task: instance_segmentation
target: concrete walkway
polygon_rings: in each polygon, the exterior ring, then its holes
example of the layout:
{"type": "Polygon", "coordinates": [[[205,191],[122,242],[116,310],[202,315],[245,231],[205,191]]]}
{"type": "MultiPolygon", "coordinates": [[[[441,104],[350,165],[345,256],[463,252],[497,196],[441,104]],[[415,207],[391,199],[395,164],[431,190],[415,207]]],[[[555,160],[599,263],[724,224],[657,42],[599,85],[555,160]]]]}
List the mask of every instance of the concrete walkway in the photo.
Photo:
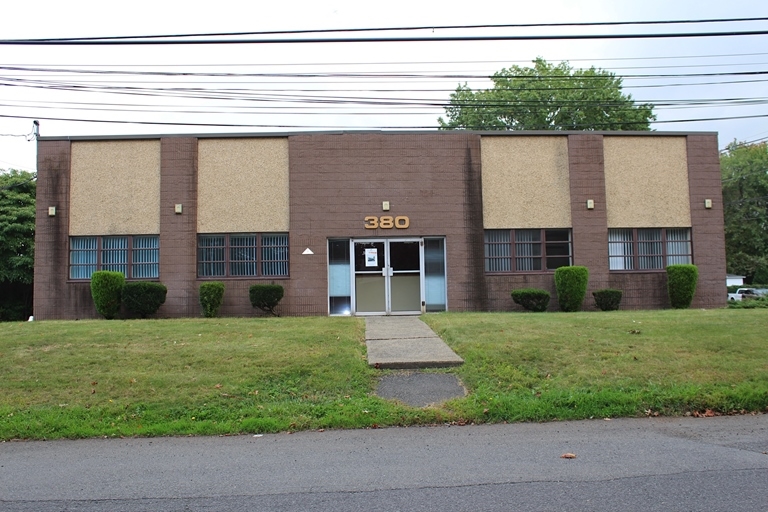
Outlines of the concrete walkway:
{"type": "Polygon", "coordinates": [[[400,369],[433,368],[455,366],[461,365],[464,361],[445,344],[429,327],[416,316],[378,316],[366,318],[366,340],[369,365],[377,368],[400,369]]]}

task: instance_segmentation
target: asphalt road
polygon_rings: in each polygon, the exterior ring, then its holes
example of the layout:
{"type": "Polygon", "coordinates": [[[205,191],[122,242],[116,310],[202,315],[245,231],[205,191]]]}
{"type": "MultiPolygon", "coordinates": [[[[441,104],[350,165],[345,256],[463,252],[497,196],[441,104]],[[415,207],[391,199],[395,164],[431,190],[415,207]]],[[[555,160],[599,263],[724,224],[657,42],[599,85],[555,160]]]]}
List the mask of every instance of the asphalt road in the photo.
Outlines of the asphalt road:
{"type": "Polygon", "coordinates": [[[437,510],[468,511],[548,511],[571,510],[610,511],[759,511],[768,509],[768,415],[708,418],[603,420],[559,423],[407,428],[207,438],[107,439],[69,441],[0,443],[0,511],[254,511],[258,510],[357,511],[437,510]],[[563,453],[575,453],[576,459],[560,458],[563,453]]]}

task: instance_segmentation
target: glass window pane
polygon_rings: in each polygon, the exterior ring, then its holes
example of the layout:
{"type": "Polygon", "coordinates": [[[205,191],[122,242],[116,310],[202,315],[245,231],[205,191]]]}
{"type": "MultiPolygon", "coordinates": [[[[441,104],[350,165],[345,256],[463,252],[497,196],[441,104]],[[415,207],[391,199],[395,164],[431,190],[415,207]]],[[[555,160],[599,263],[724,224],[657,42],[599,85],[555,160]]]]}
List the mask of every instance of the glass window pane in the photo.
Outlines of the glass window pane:
{"type": "Polygon", "coordinates": [[[609,258],[609,270],[630,270],[634,268],[634,256],[633,233],[633,229],[609,229],[608,233],[609,244],[608,242],[609,258]]]}
{"type": "Polygon", "coordinates": [[[127,270],[128,252],[128,237],[102,237],[102,241],[100,270],[122,272],[127,278],[128,274],[127,270]]]}
{"type": "Polygon", "coordinates": [[[93,272],[97,271],[97,254],[98,244],[97,237],[71,237],[70,242],[70,279],[89,279],[93,272]]]}
{"type": "Polygon", "coordinates": [[[230,265],[230,275],[235,276],[255,276],[258,274],[257,249],[257,235],[230,235],[229,257],[230,265]]]}
{"type": "Polygon", "coordinates": [[[261,244],[262,242],[261,255],[262,261],[261,268],[263,276],[289,276],[288,261],[289,257],[288,238],[288,234],[270,234],[261,236],[261,244]]]}
{"type": "Polygon", "coordinates": [[[485,237],[485,272],[511,272],[511,236],[509,230],[486,230],[484,235],[485,237]]]}
{"type": "Polygon", "coordinates": [[[351,272],[350,249],[350,241],[346,239],[344,240],[329,240],[328,245],[329,264],[328,275],[329,297],[329,311],[331,315],[347,315],[351,314],[351,272]]]}
{"type": "Polygon", "coordinates": [[[131,269],[131,277],[136,279],[145,278],[155,278],[159,277],[159,236],[135,236],[132,238],[131,269]]]}
{"type": "Polygon", "coordinates": [[[515,269],[518,271],[534,271],[542,269],[541,254],[542,256],[541,239],[541,230],[515,230],[515,269]]]}
{"type": "Polygon", "coordinates": [[[200,235],[198,238],[198,276],[202,277],[217,276],[225,276],[225,250],[224,246],[226,238],[222,235],[200,235]]]}
{"type": "Polygon", "coordinates": [[[445,239],[441,238],[428,238],[424,240],[424,262],[425,266],[424,271],[426,312],[446,311],[446,286],[445,263],[445,239]]]}

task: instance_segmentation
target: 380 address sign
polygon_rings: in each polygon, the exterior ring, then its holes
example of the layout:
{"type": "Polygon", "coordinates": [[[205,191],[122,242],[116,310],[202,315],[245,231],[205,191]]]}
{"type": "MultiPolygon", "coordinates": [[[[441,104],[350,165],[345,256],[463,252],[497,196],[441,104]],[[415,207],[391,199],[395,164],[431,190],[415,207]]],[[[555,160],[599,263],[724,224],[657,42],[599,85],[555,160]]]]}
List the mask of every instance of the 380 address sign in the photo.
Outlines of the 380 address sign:
{"type": "Polygon", "coordinates": [[[405,216],[399,216],[395,217],[391,216],[366,216],[364,219],[364,227],[367,229],[408,229],[410,222],[409,217],[405,216]]]}

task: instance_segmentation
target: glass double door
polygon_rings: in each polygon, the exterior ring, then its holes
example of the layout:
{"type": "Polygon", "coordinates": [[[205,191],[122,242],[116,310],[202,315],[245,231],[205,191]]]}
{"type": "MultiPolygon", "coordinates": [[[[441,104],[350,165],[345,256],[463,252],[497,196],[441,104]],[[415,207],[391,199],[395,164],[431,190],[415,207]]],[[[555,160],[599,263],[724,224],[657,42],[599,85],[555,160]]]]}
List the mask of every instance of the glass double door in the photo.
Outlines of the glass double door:
{"type": "Polygon", "coordinates": [[[354,302],[356,314],[419,314],[422,310],[422,239],[401,239],[393,240],[354,240],[353,245],[354,271],[354,302]]]}

